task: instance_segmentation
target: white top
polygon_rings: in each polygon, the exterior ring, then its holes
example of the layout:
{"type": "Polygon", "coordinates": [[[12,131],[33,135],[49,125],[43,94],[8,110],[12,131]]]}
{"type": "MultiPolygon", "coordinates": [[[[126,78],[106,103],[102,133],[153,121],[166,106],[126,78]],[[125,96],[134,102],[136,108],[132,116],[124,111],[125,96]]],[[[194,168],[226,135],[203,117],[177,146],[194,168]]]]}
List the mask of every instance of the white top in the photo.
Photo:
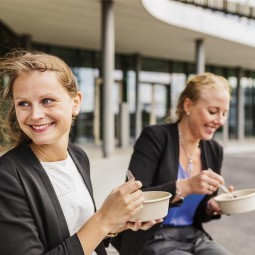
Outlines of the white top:
{"type": "Polygon", "coordinates": [[[51,162],[41,162],[42,165],[50,179],[53,186],[67,222],[68,228],[71,236],[77,232],[94,212],[94,205],[92,199],[84,182],[72,159],[68,153],[67,159],[63,161],[51,162]]]}

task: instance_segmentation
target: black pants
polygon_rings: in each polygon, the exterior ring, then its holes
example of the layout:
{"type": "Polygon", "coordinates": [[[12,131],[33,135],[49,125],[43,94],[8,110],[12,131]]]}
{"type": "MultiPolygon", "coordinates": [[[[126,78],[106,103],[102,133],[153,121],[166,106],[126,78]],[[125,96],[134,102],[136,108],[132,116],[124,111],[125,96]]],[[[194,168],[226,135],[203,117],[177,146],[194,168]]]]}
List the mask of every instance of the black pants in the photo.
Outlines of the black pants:
{"type": "Polygon", "coordinates": [[[163,226],[155,233],[153,237],[146,245],[141,255],[191,255],[189,254],[198,255],[232,255],[227,250],[212,240],[202,231],[192,226],[178,227],[163,226]]]}

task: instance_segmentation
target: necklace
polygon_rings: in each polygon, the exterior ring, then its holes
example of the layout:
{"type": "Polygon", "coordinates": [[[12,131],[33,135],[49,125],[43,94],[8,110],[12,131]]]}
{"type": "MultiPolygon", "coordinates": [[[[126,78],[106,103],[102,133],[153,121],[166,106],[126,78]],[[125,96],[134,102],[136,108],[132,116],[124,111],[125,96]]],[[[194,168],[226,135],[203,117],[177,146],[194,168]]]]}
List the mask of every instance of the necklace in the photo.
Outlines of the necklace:
{"type": "Polygon", "coordinates": [[[189,153],[186,149],[184,144],[181,132],[179,130],[179,137],[180,143],[188,160],[187,171],[190,175],[192,173],[193,169],[193,158],[195,154],[197,147],[198,149],[199,144],[196,145],[194,150],[192,154],[189,154],[189,153]]]}

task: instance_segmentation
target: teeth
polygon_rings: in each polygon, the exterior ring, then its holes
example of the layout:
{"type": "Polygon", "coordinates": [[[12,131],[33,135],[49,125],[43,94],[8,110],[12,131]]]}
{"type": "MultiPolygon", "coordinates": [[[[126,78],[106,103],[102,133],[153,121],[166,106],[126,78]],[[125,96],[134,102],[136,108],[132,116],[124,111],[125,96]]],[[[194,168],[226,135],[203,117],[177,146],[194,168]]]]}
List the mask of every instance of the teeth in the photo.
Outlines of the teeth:
{"type": "Polygon", "coordinates": [[[32,129],[41,130],[45,128],[46,128],[51,125],[51,123],[47,123],[49,124],[46,124],[38,126],[31,126],[34,128],[32,129]]]}

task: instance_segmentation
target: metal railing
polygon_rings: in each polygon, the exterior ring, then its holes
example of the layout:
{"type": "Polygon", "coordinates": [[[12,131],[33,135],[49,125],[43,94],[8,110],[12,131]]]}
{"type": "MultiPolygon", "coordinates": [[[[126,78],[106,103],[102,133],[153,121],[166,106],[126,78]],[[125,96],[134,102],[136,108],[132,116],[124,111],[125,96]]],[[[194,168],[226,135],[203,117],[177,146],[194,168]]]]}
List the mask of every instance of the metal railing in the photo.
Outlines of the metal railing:
{"type": "Polygon", "coordinates": [[[173,0],[175,1],[187,4],[189,4],[197,6],[215,11],[224,12],[222,13],[234,15],[241,17],[245,17],[249,19],[255,19],[255,6],[249,5],[247,1],[247,3],[235,2],[227,0],[173,0]]]}

